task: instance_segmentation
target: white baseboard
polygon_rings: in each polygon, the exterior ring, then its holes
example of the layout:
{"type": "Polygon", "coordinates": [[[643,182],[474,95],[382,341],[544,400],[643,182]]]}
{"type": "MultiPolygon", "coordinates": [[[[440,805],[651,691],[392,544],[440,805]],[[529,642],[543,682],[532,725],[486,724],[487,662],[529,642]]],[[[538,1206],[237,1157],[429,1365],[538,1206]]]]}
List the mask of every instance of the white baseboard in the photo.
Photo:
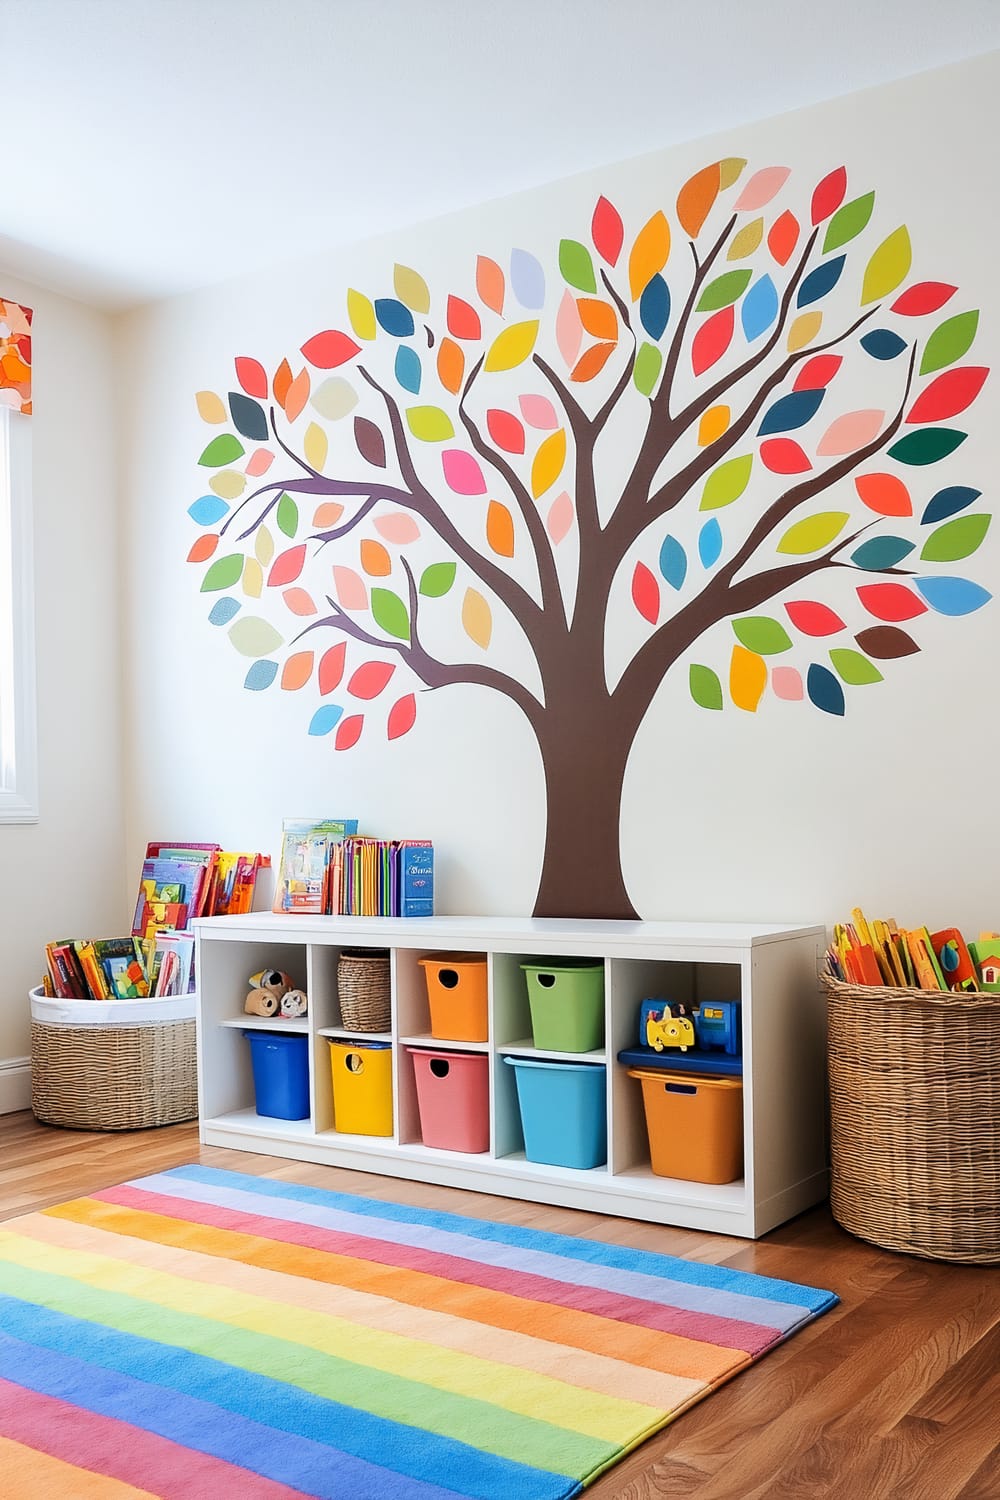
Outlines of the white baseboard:
{"type": "Polygon", "coordinates": [[[7,1113],[29,1109],[31,1102],[31,1088],[30,1057],[0,1059],[0,1115],[7,1113]]]}

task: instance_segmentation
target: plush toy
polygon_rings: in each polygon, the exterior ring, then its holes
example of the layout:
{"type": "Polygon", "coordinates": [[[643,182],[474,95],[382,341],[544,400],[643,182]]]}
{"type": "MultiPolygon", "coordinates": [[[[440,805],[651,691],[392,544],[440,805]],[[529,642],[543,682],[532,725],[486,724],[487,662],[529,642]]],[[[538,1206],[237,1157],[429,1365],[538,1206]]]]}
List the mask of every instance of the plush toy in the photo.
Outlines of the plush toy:
{"type": "Polygon", "coordinates": [[[308,1002],[306,992],[300,989],[292,989],[285,992],[281,999],[280,1010],[282,1017],[291,1018],[304,1017],[307,1013],[308,1002]]]}
{"type": "Polygon", "coordinates": [[[293,989],[293,981],[287,973],[273,969],[265,969],[252,975],[249,980],[250,989],[263,989],[273,994],[278,1002],[288,990],[293,989]]]}
{"type": "Polygon", "coordinates": [[[277,1014],[280,1002],[278,997],[273,991],[260,987],[253,987],[246,998],[244,1005],[244,1011],[249,1014],[264,1017],[272,1017],[277,1014]]]}

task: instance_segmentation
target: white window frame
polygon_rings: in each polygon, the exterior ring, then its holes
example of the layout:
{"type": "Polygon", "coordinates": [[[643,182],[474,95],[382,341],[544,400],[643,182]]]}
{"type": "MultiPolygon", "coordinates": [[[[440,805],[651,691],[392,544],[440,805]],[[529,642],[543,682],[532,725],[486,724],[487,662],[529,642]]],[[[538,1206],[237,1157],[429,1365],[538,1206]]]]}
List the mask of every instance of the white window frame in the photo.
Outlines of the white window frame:
{"type": "Polygon", "coordinates": [[[38,822],[38,798],[35,669],[35,636],[31,494],[31,418],[0,405],[0,824],[38,822]]]}

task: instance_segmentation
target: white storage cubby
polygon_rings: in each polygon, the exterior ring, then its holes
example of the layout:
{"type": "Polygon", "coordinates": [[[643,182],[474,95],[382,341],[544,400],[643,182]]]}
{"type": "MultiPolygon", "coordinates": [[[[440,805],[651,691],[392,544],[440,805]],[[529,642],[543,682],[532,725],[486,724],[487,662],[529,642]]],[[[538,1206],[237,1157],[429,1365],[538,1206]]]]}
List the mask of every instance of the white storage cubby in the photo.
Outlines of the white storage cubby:
{"type": "Polygon", "coordinates": [[[825,929],[775,925],[447,917],[411,919],[285,916],[258,913],[197,921],[199,1100],[203,1142],[207,1143],[753,1238],[826,1197],[824,1025],[817,974],[825,929]],[[730,1184],[710,1185],[657,1176],[651,1170],[641,1087],[616,1060],[618,1051],[638,1042],[638,1011],[643,998],[666,995],[679,1000],[741,999],[743,1023],[744,1178],[730,1184]],[[603,1063],[607,1068],[608,1164],[585,1170],[543,1165],[525,1160],[514,1068],[504,1065],[505,1055],[603,1063]],[[406,1044],[485,1053],[490,1059],[490,1150],[475,1156],[423,1146],[414,1075],[406,1044]],[[534,1049],[526,982],[521,963],[573,958],[604,964],[604,1045],[592,1052],[565,1054],[534,1049]],[[391,1041],[394,1136],[343,1135],[334,1130],[328,1036],[391,1041]],[[483,1044],[432,1039],[422,956],[448,952],[484,955],[488,973],[489,1039],[483,1044]],[[309,1034],[311,1117],[289,1123],[256,1114],[248,1044],[241,1032],[252,1027],[309,1034]],[[377,1036],[344,1030],[337,992],[337,962],[343,947],[390,950],[391,1029],[377,1036]],[[263,1020],[242,1013],[249,975],[264,966],[282,969],[309,992],[309,1017],[297,1021],[263,1020]]]}

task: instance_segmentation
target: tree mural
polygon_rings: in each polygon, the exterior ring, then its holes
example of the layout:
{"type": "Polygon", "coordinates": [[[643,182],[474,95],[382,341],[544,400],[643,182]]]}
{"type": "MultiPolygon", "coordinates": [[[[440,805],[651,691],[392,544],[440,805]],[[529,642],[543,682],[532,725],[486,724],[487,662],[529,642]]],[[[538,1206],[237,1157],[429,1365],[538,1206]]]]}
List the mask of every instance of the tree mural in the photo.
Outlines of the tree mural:
{"type": "Polygon", "coordinates": [[[311,692],[315,706],[307,730],[346,752],[372,731],[396,740],[414,726],[419,690],[475,683],[504,695],[526,718],[539,744],[547,795],[547,830],[536,915],[635,916],[617,859],[621,790],[630,749],[665,674],[683,659],[692,700],[703,710],[757,712],[767,700],[802,700],[804,710],[843,716],[854,693],[880,681],[885,664],[915,653],[921,615],[965,616],[991,598],[982,586],[949,570],[978,549],[990,524],[975,487],[925,478],[959,448],[967,434],[947,424],[975,402],[989,371],[963,361],[977,333],[978,312],[955,309],[955,285],[913,277],[908,229],[873,232],[874,192],[849,199],[844,167],[797,193],[786,169],[724,159],[701,170],[679,190],[672,219],[657,211],[629,240],[620,213],[602,196],[585,239],[563,238],[550,266],[516,248],[505,266],[479,255],[469,286],[437,302],[419,273],[397,264],[390,296],[348,290],[344,327],[317,332],[270,373],[256,358],[237,357],[232,392],[197,396],[203,419],[226,425],[199,457],[213,477],[189,514],[202,529],[189,554],[214,602],[209,617],[251,661],[244,687],[311,692]]]}

